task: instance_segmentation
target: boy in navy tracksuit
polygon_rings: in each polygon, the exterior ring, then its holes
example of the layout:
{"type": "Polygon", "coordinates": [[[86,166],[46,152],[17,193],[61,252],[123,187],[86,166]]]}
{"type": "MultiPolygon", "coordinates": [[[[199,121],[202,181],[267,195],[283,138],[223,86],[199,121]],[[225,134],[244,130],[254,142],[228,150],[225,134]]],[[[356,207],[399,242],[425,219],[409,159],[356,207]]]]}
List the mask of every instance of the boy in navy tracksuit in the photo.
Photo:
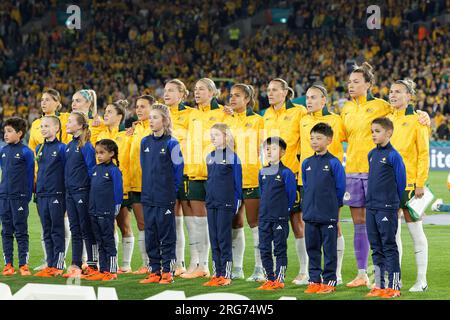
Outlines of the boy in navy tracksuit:
{"type": "Polygon", "coordinates": [[[55,116],[47,116],[42,119],[41,126],[41,131],[44,138],[44,142],[36,147],[36,160],[38,167],[36,185],[37,207],[43,229],[43,235],[47,257],[47,267],[34,275],[40,277],[50,277],[62,275],[64,267],[65,253],[65,241],[64,216],[66,208],[65,203],[65,184],[64,180],[65,152],[66,145],[57,139],[56,134],[59,130],[61,138],[61,128],[60,120],[55,116]]]}
{"type": "Polygon", "coordinates": [[[402,157],[390,144],[390,138],[394,130],[392,122],[386,118],[377,118],[372,123],[372,138],[377,147],[369,152],[368,158],[369,164],[368,189],[366,199],[366,223],[369,240],[372,251],[372,257],[375,270],[375,287],[367,296],[379,296],[385,298],[391,298],[400,296],[401,279],[398,248],[396,241],[396,234],[398,226],[398,212],[403,192],[406,186],[406,172],[402,157]],[[389,287],[385,290],[384,275],[386,270],[389,275],[389,287]]]}
{"type": "Polygon", "coordinates": [[[311,148],[315,151],[315,155],[305,159],[302,165],[302,175],[304,194],[302,202],[303,216],[305,223],[305,238],[307,251],[309,259],[309,269],[310,283],[305,293],[329,294],[335,291],[336,284],[337,252],[337,240],[338,232],[337,228],[339,208],[343,205],[343,198],[345,191],[346,178],[344,168],[338,159],[328,152],[327,147],[332,142],[333,134],[332,128],[327,123],[318,123],[310,130],[311,148]],[[322,270],[322,249],[324,257],[324,267],[322,270]]]}
{"type": "Polygon", "coordinates": [[[284,280],[287,267],[287,240],[289,232],[289,221],[290,213],[295,202],[296,196],[297,185],[294,173],[279,160],[284,156],[287,145],[285,141],[278,137],[269,137],[264,143],[264,147],[265,155],[270,164],[261,169],[259,173],[259,186],[261,194],[259,213],[259,246],[262,263],[268,280],[261,286],[257,288],[260,290],[274,290],[284,288],[284,280]],[[273,254],[276,258],[276,268],[275,273],[272,255],[272,241],[273,243],[273,254]]]}
{"type": "Polygon", "coordinates": [[[89,194],[92,174],[96,164],[95,159],[95,150],[89,140],[90,134],[87,117],[83,114],[79,112],[72,112],[67,123],[67,132],[73,135],[73,139],[66,145],[65,183],[66,191],[66,203],[72,237],[72,265],[62,277],[68,278],[81,277],[81,273],[83,245],[83,239],[86,243],[86,248],[88,259],[87,263],[89,267],[83,271],[84,275],[89,275],[93,273],[97,273],[98,251],[89,216],[89,194]]]}
{"type": "Polygon", "coordinates": [[[113,140],[107,139],[102,139],[96,143],[96,154],[98,163],[95,167],[92,177],[89,198],[89,213],[93,232],[98,246],[99,254],[100,273],[95,273],[84,278],[87,280],[97,280],[108,281],[117,279],[117,251],[114,239],[114,226],[115,218],[119,213],[123,197],[123,185],[122,174],[118,167],[112,162],[113,158],[119,166],[118,155],[118,146],[113,140]]]}
{"type": "Polygon", "coordinates": [[[4,141],[8,144],[0,150],[0,163],[2,174],[0,185],[0,215],[2,223],[2,237],[3,253],[5,261],[5,267],[2,274],[8,276],[15,274],[13,263],[13,251],[14,235],[18,244],[19,269],[21,276],[26,276],[31,275],[28,265],[29,249],[29,241],[27,221],[29,213],[28,205],[32,195],[33,190],[34,172],[34,158],[33,151],[21,143],[26,130],[26,122],[22,119],[15,117],[5,121],[4,128],[4,141]]]}
{"type": "Polygon", "coordinates": [[[216,149],[206,156],[207,167],[206,198],[206,204],[209,235],[212,253],[213,267],[213,277],[203,286],[225,286],[231,284],[231,273],[233,261],[232,256],[232,221],[240,206],[242,199],[242,169],[240,161],[237,155],[233,150],[232,136],[229,128],[226,124],[218,123],[211,128],[211,141],[216,149]]]}
{"type": "Polygon", "coordinates": [[[168,107],[164,105],[156,104],[151,106],[150,117],[150,128],[153,133],[142,139],[141,144],[140,158],[142,170],[142,187],[141,200],[144,210],[144,218],[146,247],[149,258],[149,275],[139,283],[152,283],[169,284],[173,282],[173,276],[176,259],[176,229],[174,213],[177,193],[182,181],[184,164],[179,143],[171,134],[170,117],[168,107]]]}

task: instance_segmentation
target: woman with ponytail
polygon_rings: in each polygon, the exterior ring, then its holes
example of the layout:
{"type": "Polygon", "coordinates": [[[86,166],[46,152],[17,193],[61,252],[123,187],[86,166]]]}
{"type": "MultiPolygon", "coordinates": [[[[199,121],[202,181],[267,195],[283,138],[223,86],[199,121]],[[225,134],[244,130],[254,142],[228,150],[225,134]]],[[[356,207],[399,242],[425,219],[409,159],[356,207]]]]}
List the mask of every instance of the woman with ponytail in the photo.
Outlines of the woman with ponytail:
{"type": "MultiPolygon", "coordinates": [[[[290,100],[293,98],[294,93],[293,89],[289,87],[286,81],[277,77],[269,82],[267,93],[270,105],[263,117],[264,121],[264,135],[263,139],[273,136],[280,136],[287,144],[287,148],[285,154],[281,159],[283,164],[290,169],[297,175],[299,168],[299,161],[300,135],[299,124],[301,119],[307,112],[305,106],[293,104],[290,100]]],[[[296,249],[300,265],[299,273],[293,281],[294,284],[301,285],[307,285],[309,280],[308,273],[308,259],[304,236],[304,223],[302,219],[300,204],[300,192],[298,187],[296,201],[290,217],[291,224],[295,238],[296,249]]]]}
{"type": "MultiPolygon", "coordinates": [[[[189,121],[189,116],[192,110],[192,108],[185,105],[183,101],[188,97],[189,93],[184,83],[178,79],[174,79],[167,81],[164,90],[164,103],[168,106],[173,126],[173,135],[180,143],[182,155],[186,155],[186,143],[189,121]]],[[[177,261],[175,268],[175,276],[178,276],[185,272],[186,272],[184,254],[185,248],[185,239],[183,221],[183,215],[187,221],[191,221],[193,219],[192,212],[187,196],[188,178],[185,171],[183,177],[183,182],[178,191],[175,209],[176,233],[177,237],[176,252],[177,261]]]]}
{"type": "Polygon", "coordinates": [[[233,254],[233,264],[232,279],[244,279],[243,264],[245,245],[244,222],[244,210],[245,210],[247,221],[252,232],[255,261],[255,268],[252,275],[246,281],[265,281],[264,271],[262,265],[259,249],[258,218],[260,196],[258,178],[259,169],[261,168],[260,153],[264,124],[263,118],[253,111],[255,103],[255,94],[253,86],[239,83],[232,86],[230,92],[230,105],[226,107],[228,110],[224,121],[230,128],[234,138],[235,144],[235,151],[239,158],[242,166],[243,202],[233,220],[232,230],[233,254]]]}
{"type": "Polygon", "coordinates": [[[186,223],[190,241],[190,254],[191,260],[187,271],[179,276],[185,278],[209,277],[210,275],[208,264],[210,243],[208,233],[207,214],[205,204],[206,193],[205,184],[207,177],[206,157],[212,150],[209,133],[213,125],[217,123],[222,122],[225,115],[223,111],[223,106],[218,103],[217,98],[220,93],[215,84],[210,78],[202,78],[196,82],[194,90],[194,96],[196,104],[196,108],[191,111],[189,117],[187,143],[186,142],[185,171],[188,176],[188,192],[187,196],[192,210],[192,220],[186,218],[186,223]]]}
{"type": "MultiPolygon", "coordinates": [[[[105,139],[109,139],[115,142],[118,148],[118,159],[120,160],[123,182],[123,202],[119,213],[116,217],[116,221],[121,232],[122,236],[123,255],[122,260],[122,267],[118,268],[118,273],[128,273],[132,272],[131,267],[131,261],[134,248],[134,237],[131,226],[131,221],[129,211],[131,204],[128,197],[129,187],[129,167],[130,157],[129,157],[131,137],[127,135],[125,130],[123,130],[121,125],[125,118],[125,111],[129,104],[127,100],[119,100],[107,105],[104,115],[104,124],[106,128],[98,134],[97,141],[105,139]]],[[[116,230],[114,230],[114,235],[116,248],[118,248],[119,238],[116,230]]]]}
{"type": "MultiPolygon", "coordinates": [[[[373,67],[365,61],[361,66],[355,65],[353,70],[350,75],[347,84],[348,89],[351,99],[344,104],[341,115],[347,135],[348,145],[346,153],[346,192],[344,196],[344,205],[349,205],[354,225],[354,248],[358,269],[358,273],[355,279],[347,283],[347,287],[370,286],[367,270],[369,250],[369,244],[366,226],[365,215],[365,195],[367,188],[367,183],[369,166],[367,156],[370,150],[376,147],[372,139],[371,128],[371,124],[374,119],[392,114],[393,109],[389,103],[381,99],[374,98],[370,90],[374,82],[374,78],[373,67]]],[[[417,121],[423,124],[430,124],[429,116],[425,112],[420,112],[417,121]]]]}

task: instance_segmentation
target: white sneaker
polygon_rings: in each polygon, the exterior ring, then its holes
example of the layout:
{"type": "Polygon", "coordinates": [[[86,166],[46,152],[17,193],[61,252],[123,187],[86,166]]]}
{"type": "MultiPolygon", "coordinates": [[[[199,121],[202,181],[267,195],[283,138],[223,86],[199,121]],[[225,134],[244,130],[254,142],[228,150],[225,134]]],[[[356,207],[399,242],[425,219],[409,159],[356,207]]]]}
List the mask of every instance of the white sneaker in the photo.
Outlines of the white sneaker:
{"type": "Polygon", "coordinates": [[[41,265],[34,268],[33,270],[36,271],[40,271],[45,269],[46,267],[47,269],[47,263],[45,263],[41,265]]]}
{"type": "Polygon", "coordinates": [[[266,280],[266,276],[265,276],[263,268],[259,267],[255,267],[253,274],[248,278],[247,277],[246,281],[251,282],[265,282],[266,280]]]}
{"type": "Polygon", "coordinates": [[[342,276],[338,276],[340,277],[337,277],[337,280],[336,285],[338,286],[343,284],[342,276]]]}
{"type": "Polygon", "coordinates": [[[294,280],[292,282],[293,284],[300,285],[308,285],[309,283],[309,276],[306,274],[298,274],[294,280]]]}
{"type": "Polygon", "coordinates": [[[428,288],[428,286],[426,282],[416,282],[409,290],[409,292],[425,292],[428,288]]]}
{"type": "Polygon", "coordinates": [[[437,199],[431,206],[431,210],[434,211],[440,211],[438,207],[439,206],[443,204],[443,199],[437,199]]]}
{"type": "Polygon", "coordinates": [[[242,268],[234,268],[232,272],[231,279],[233,280],[240,279],[244,279],[245,277],[244,278],[244,273],[242,268]]]}

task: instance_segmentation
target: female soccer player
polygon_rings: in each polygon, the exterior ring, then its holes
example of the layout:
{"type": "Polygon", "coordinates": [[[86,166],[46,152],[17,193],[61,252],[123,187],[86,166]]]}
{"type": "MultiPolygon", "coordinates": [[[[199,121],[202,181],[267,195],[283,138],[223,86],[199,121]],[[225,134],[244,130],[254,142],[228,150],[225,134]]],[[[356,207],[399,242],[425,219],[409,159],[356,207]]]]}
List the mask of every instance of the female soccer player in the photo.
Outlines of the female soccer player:
{"type": "Polygon", "coordinates": [[[415,94],[415,83],[410,79],[398,80],[390,86],[389,101],[395,111],[390,117],[394,125],[394,131],[391,141],[392,145],[396,148],[402,157],[406,167],[407,181],[407,185],[401,201],[401,209],[400,213],[403,212],[409,231],[413,241],[416,260],[417,272],[417,279],[415,284],[410,288],[409,292],[421,292],[427,290],[427,281],[426,277],[428,260],[428,244],[426,236],[424,232],[421,218],[413,218],[406,206],[406,202],[414,197],[421,198],[424,193],[424,186],[428,177],[429,163],[429,128],[418,123],[418,116],[413,107],[410,103],[415,94]]]}
{"type": "MultiPolygon", "coordinates": [[[[164,90],[164,102],[169,107],[173,128],[173,135],[180,143],[182,155],[186,155],[186,143],[189,121],[189,116],[192,109],[182,102],[188,97],[189,93],[184,83],[178,79],[173,79],[166,82],[164,90]]],[[[183,178],[183,182],[179,189],[175,210],[175,215],[177,239],[177,243],[176,252],[177,260],[175,268],[175,276],[178,276],[186,271],[184,254],[185,248],[185,239],[183,221],[183,214],[188,224],[192,226],[193,216],[189,201],[187,199],[187,188],[188,178],[185,171],[183,178]]],[[[191,260],[198,261],[198,257],[195,256],[196,252],[191,248],[191,260]],[[193,252],[195,257],[192,257],[193,252]]]]}

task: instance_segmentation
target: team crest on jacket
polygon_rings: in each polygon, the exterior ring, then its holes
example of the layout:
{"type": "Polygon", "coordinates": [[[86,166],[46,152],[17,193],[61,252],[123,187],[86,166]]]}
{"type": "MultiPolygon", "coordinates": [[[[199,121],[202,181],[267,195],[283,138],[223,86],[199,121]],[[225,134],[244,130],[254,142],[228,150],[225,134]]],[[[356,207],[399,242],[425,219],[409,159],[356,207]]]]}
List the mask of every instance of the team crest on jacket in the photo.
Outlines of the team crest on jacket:
{"type": "Polygon", "coordinates": [[[216,118],[215,117],[211,117],[210,116],[209,121],[216,121],[216,118]]]}
{"type": "Polygon", "coordinates": [[[291,117],[286,116],[285,115],[284,120],[289,121],[291,120],[291,117]]]}
{"type": "Polygon", "coordinates": [[[20,155],[18,152],[15,156],[16,159],[20,159],[20,155]]]}
{"type": "Polygon", "coordinates": [[[163,147],[160,152],[160,154],[166,154],[166,151],[163,147]]]}
{"type": "MultiPolygon", "coordinates": [[[[53,151],[52,156],[55,157],[57,156],[57,152],[55,151],[53,151]]],[[[42,156],[42,153],[39,155],[42,156]]]]}
{"type": "Polygon", "coordinates": [[[275,179],[276,181],[280,181],[281,183],[281,176],[279,175],[277,175],[275,179]]]}
{"type": "Polygon", "coordinates": [[[408,126],[410,124],[407,122],[405,122],[401,125],[404,126],[408,126]]]}
{"type": "Polygon", "coordinates": [[[386,159],[384,156],[380,161],[380,163],[386,164],[386,159]]]}
{"type": "Polygon", "coordinates": [[[247,123],[246,122],[245,127],[250,128],[252,127],[252,124],[251,123],[247,123]]]}
{"type": "Polygon", "coordinates": [[[184,119],[184,117],[178,117],[177,120],[179,121],[183,121],[184,119]]]}
{"type": "Polygon", "coordinates": [[[329,166],[327,165],[325,165],[323,169],[323,171],[329,171],[329,166]]]}
{"type": "Polygon", "coordinates": [[[371,113],[375,112],[374,111],[374,109],[372,108],[368,108],[366,111],[366,112],[371,113]]]}

